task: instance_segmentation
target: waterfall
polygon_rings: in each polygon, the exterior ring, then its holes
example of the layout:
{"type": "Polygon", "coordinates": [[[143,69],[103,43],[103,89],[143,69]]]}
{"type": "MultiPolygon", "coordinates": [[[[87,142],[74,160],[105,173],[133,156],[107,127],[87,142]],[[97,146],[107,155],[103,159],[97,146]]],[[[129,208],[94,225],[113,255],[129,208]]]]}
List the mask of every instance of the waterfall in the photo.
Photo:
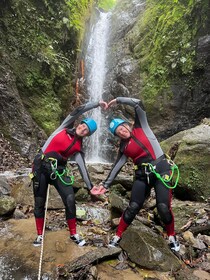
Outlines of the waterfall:
{"type": "MultiPolygon", "coordinates": [[[[106,49],[108,38],[109,23],[110,13],[99,12],[99,17],[97,21],[92,28],[86,52],[85,61],[85,66],[87,70],[86,77],[85,77],[87,85],[87,92],[89,97],[89,101],[96,102],[102,99],[103,89],[106,71],[106,49]]],[[[104,132],[105,134],[107,130],[107,126],[105,123],[105,118],[102,111],[100,107],[93,110],[88,116],[96,120],[98,127],[97,131],[90,137],[87,142],[86,153],[86,160],[89,162],[106,162],[105,153],[106,155],[106,137],[104,137],[104,132]]]]}

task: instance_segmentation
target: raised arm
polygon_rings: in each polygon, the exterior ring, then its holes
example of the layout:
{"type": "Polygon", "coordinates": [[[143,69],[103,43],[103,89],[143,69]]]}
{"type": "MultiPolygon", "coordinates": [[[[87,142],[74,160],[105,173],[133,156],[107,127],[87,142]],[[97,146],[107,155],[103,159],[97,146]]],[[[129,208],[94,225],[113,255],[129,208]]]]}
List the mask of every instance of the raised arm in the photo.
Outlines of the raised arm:
{"type": "Polygon", "coordinates": [[[124,104],[133,107],[135,111],[135,126],[140,126],[144,127],[148,126],[147,118],[142,101],[138,99],[126,97],[118,97],[114,100],[116,100],[116,104],[124,104]]]}
{"type": "MultiPolygon", "coordinates": [[[[163,152],[157,139],[150,127],[148,123],[146,113],[144,109],[144,107],[142,103],[139,99],[124,97],[117,97],[117,98],[109,102],[108,106],[109,108],[111,103],[111,105],[116,104],[123,104],[128,105],[133,107],[135,111],[135,119],[134,128],[141,128],[143,131],[154,151],[156,158],[160,157],[163,153],[163,152]]],[[[133,137],[132,134],[131,137],[133,137]]]]}
{"type": "Polygon", "coordinates": [[[75,120],[76,120],[84,113],[94,108],[96,108],[99,106],[101,106],[101,108],[106,109],[108,105],[107,104],[107,103],[103,101],[98,101],[100,102],[90,102],[80,106],[75,109],[72,113],[67,116],[61,124],[50,136],[45,143],[45,144],[42,149],[44,151],[46,147],[47,147],[49,143],[55,135],[65,128],[72,128],[74,125],[75,120]]]}
{"type": "Polygon", "coordinates": [[[56,130],[55,133],[58,130],[62,130],[64,128],[69,128],[73,127],[75,120],[77,120],[79,117],[80,116],[86,112],[94,108],[96,108],[100,105],[99,102],[90,102],[76,108],[72,113],[67,116],[61,124],[56,130]]]}

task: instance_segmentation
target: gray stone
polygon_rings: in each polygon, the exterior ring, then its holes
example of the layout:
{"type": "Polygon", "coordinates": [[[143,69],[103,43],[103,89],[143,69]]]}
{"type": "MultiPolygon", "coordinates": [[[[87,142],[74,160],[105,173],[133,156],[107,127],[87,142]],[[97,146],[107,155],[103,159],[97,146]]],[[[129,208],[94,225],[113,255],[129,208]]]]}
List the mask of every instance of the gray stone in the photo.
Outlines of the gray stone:
{"type": "Polygon", "coordinates": [[[164,141],[160,143],[162,147],[165,152],[170,154],[170,151],[172,151],[174,146],[177,145],[177,149],[174,155],[174,160],[178,166],[180,170],[180,178],[179,183],[177,187],[174,191],[178,198],[181,197],[188,200],[204,201],[210,197],[210,131],[210,126],[205,124],[201,124],[193,128],[180,132],[164,141]]]}
{"type": "Polygon", "coordinates": [[[160,236],[154,233],[152,230],[140,223],[135,222],[135,226],[130,226],[124,233],[120,245],[122,249],[126,251],[130,260],[140,266],[148,269],[152,269],[160,271],[165,271],[176,270],[180,268],[181,264],[175,256],[168,247],[165,240],[160,236]]]}
{"type": "Polygon", "coordinates": [[[6,179],[4,178],[0,178],[0,196],[5,195],[9,195],[11,190],[11,188],[6,179]]]}
{"type": "Polygon", "coordinates": [[[16,207],[16,203],[14,199],[14,198],[7,196],[1,196],[0,199],[0,216],[4,216],[9,215],[13,213],[16,207]]]}
{"type": "Polygon", "coordinates": [[[113,192],[114,193],[110,193],[109,198],[110,203],[112,208],[113,208],[120,212],[123,212],[128,205],[129,204],[128,200],[124,199],[122,196],[118,195],[117,194],[113,192]]]}

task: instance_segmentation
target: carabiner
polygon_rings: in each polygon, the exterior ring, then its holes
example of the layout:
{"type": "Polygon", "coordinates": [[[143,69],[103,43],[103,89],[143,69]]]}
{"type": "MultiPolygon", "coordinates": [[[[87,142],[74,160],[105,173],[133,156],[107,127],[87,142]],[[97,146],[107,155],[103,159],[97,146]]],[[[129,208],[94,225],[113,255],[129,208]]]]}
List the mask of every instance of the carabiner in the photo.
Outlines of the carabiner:
{"type": "Polygon", "coordinates": [[[58,177],[57,176],[56,172],[52,172],[50,175],[50,179],[53,180],[54,180],[58,177]]]}

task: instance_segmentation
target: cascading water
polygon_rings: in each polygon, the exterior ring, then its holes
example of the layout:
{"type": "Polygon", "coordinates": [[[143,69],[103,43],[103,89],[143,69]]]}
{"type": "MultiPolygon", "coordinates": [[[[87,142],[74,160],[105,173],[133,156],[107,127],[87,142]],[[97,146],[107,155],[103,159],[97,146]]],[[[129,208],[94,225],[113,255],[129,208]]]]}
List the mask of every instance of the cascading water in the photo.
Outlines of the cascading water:
{"type": "MultiPolygon", "coordinates": [[[[106,50],[108,38],[109,23],[110,13],[99,12],[99,16],[98,20],[91,30],[91,32],[87,49],[85,59],[85,66],[87,71],[85,79],[86,79],[88,96],[89,96],[89,101],[96,102],[102,100],[103,88],[105,78],[106,70],[105,63],[106,65],[106,50]]],[[[97,121],[98,129],[88,140],[86,151],[87,161],[90,162],[106,162],[106,156],[105,158],[107,144],[106,143],[105,131],[107,131],[107,127],[105,123],[105,117],[102,112],[100,107],[96,109],[92,110],[90,117],[97,121]]]]}

